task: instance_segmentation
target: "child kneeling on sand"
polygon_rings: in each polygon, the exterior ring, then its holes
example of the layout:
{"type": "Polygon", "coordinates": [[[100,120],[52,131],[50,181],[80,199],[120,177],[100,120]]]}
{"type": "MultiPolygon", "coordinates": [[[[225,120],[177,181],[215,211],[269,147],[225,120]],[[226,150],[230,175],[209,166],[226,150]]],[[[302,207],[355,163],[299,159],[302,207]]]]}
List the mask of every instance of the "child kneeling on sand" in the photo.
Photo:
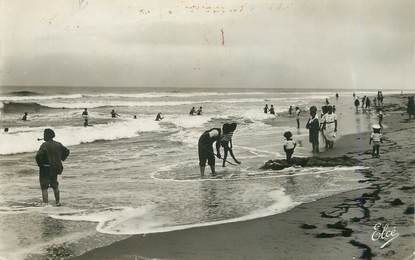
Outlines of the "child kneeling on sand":
{"type": "Polygon", "coordinates": [[[287,163],[291,164],[291,159],[294,152],[295,146],[296,148],[296,144],[295,140],[292,139],[292,134],[290,131],[286,131],[284,134],[285,139],[287,139],[284,142],[284,150],[286,154],[286,159],[287,163]]]}
{"type": "Polygon", "coordinates": [[[376,124],[372,126],[373,130],[372,134],[371,135],[369,144],[373,143],[372,153],[372,157],[376,157],[379,158],[379,155],[380,143],[383,143],[381,131],[381,126],[377,124],[376,124]]]}

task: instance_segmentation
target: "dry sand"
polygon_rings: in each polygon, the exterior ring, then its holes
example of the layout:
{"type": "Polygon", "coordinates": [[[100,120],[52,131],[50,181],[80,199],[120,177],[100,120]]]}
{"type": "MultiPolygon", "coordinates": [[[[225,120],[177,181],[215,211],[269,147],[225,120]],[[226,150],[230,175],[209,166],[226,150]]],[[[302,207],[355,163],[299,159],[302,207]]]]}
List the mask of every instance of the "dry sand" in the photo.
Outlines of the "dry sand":
{"type": "Polygon", "coordinates": [[[344,193],[299,206],[287,212],[280,214],[255,220],[155,234],[137,235],[102,248],[95,249],[75,259],[145,259],[149,258],[166,259],[360,259],[414,259],[415,236],[414,227],[414,206],[415,140],[415,120],[408,122],[401,114],[398,104],[405,104],[405,96],[389,96],[385,99],[386,107],[393,108],[386,112],[384,124],[388,126],[384,133],[385,140],[382,146],[380,159],[370,157],[369,132],[343,136],[336,144],[335,149],[319,156],[340,156],[345,154],[360,160],[369,169],[361,171],[367,178],[368,188],[344,193]],[[373,241],[371,237],[375,223],[389,224],[390,230],[395,226],[399,236],[383,249],[379,248],[385,241],[373,241]]]}

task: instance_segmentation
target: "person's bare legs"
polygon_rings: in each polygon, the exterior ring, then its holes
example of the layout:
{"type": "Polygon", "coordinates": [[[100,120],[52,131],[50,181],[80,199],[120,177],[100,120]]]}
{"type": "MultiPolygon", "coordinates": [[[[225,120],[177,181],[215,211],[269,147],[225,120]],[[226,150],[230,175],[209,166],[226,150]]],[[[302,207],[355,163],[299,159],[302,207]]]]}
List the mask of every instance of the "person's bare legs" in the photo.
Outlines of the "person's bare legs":
{"type": "Polygon", "coordinates": [[[205,167],[206,166],[200,166],[200,172],[202,179],[204,177],[205,167]]]}
{"type": "Polygon", "coordinates": [[[61,205],[60,202],[60,193],[58,188],[53,188],[55,198],[56,206],[60,206],[61,205]]]}
{"type": "Polygon", "coordinates": [[[225,167],[225,165],[228,153],[228,148],[225,147],[224,150],[224,155],[223,160],[222,167],[225,167]]]}
{"type": "Polygon", "coordinates": [[[211,171],[211,175],[214,176],[216,175],[215,169],[215,165],[213,164],[214,165],[210,165],[211,171]]]}
{"type": "Polygon", "coordinates": [[[42,197],[43,203],[47,204],[48,202],[48,191],[49,190],[45,189],[40,190],[42,191],[42,197]]]}

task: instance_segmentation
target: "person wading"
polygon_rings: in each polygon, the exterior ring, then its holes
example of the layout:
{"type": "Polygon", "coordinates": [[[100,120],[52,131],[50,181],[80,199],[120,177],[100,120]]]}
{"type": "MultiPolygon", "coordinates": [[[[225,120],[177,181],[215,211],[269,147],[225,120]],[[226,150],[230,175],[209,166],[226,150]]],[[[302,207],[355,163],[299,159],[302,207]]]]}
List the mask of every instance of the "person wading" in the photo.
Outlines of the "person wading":
{"type": "Polygon", "coordinates": [[[59,187],[58,179],[58,175],[62,174],[63,170],[62,161],[65,161],[69,155],[70,151],[64,146],[60,143],[53,140],[55,134],[53,130],[48,128],[44,130],[44,143],[40,147],[36,155],[36,161],[39,167],[39,179],[42,195],[43,203],[48,204],[48,188],[51,187],[53,188],[56,204],[56,206],[61,206],[60,201],[59,187]]]}

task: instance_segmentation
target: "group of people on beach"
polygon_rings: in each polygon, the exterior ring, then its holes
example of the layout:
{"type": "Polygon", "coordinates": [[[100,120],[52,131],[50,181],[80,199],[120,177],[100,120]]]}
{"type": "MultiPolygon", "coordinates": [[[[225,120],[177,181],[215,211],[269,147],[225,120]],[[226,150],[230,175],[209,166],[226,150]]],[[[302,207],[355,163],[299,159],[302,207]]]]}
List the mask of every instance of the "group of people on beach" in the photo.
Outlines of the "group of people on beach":
{"type": "MultiPolygon", "coordinates": [[[[61,174],[63,170],[62,162],[69,156],[70,152],[65,146],[58,142],[54,141],[55,134],[52,129],[48,128],[44,130],[43,138],[44,142],[40,147],[36,155],[36,161],[39,167],[39,180],[42,193],[42,198],[44,203],[48,203],[48,187],[53,189],[57,206],[60,206],[59,184],[57,176],[61,174]]],[[[232,123],[226,123],[220,128],[213,128],[204,132],[200,137],[198,143],[198,149],[200,172],[201,176],[204,177],[206,162],[210,167],[212,175],[216,175],[215,166],[215,157],[222,159],[222,166],[225,167],[226,163],[233,164],[227,160],[229,153],[236,164],[242,163],[237,160],[233,151],[232,137],[237,127],[237,123],[232,123]],[[220,152],[221,146],[224,150],[223,159],[220,152]],[[213,151],[213,143],[216,143],[216,153],[213,151]]],[[[309,140],[312,145],[312,149],[313,153],[319,153],[319,136],[321,133],[326,149],[333,149],[334,143],[336,136],[338,124],[334,106],[326,99],[326,103],[321,107],[321,119],[317,118],[317,106],[311,106],[309,110],[310,116],[305,126],[309,131],[309,140]]],[[[380,144],[383,142],[381,118],[378,124],[373,125],[369,144],[372,144],[372,157],[379,157],[380,144]]],[[[286,155],[287,163],[291,163],[292,157],[297,144],[290,130],[283,133],[284,139],[283,148],[286,155]]],[[[408,97],[408,107],[407,111],[410,116],[415,114],[415,110],[414,97],[408,97]]],[[[296,107],[295,112],[297,123],[297,128],[300,128],[300,108],[296,107]]],[[[383,96],[380,92],[375,103],[378,105],[383,105],[383,96]]],[[[85,124],[88,125],[88,110],[85,108],[82,114],[85,120],[85,124]]],[[[114,118],[119,116],[113,109],[110,116],[114,118]]],[[[164,119],[159,112],[155,120],[159,120],[164,119]]],[[[292,115],[292,105],[289,109],[289,114],[292,115]]],[[[365,97],[365,103],[371,98],[365,97]]],[[[354,93],[355,100],[358,100],[354,93]]],[[[192,111],[196,111],[193,106],[192,111]]],[[[271,104],[270,112],[273,107],[271,104]]],[[[338,94],[336,94],[336,99],[338,98],[338,94]]]]}

